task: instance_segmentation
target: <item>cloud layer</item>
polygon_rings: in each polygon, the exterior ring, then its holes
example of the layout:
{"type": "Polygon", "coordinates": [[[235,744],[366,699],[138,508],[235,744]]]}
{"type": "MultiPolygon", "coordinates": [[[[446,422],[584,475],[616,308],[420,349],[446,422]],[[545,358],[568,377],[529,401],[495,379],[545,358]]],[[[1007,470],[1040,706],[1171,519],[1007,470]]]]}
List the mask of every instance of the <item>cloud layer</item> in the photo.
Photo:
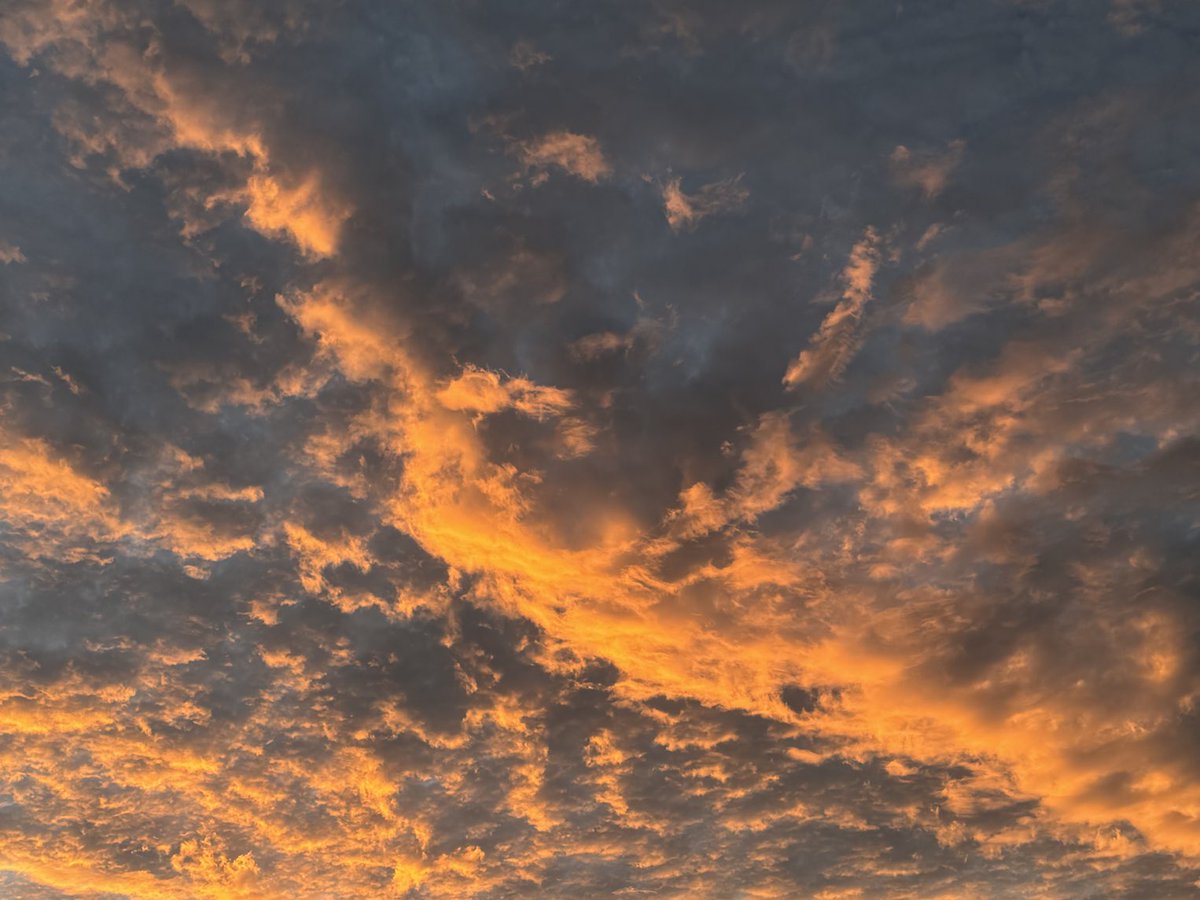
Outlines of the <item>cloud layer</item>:
{"type": "Polygon", "coordinates": [[[609,3],[593,6],[210,0],[11,2],[0,22],[0,512],[0,893],[14,897],[450,897],[659,895],[729,897],[1193,896],[1200,882],[1199,406],[1200,132],[1192,123],[1200,80],[1192,6],[1163,4],[609,3]]]}

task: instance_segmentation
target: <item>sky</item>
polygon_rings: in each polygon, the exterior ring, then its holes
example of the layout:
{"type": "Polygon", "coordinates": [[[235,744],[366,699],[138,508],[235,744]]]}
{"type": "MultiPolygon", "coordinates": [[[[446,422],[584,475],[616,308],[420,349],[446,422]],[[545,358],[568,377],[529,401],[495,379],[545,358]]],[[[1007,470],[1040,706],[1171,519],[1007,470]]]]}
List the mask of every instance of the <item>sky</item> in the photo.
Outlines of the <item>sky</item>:
{"type": "Polygon", "coordinates": [[[1200,5],[1172,0],[593,0],[0,0],[0,897],[51,898],[1182,898],[1200,893],[1200,5]]]}

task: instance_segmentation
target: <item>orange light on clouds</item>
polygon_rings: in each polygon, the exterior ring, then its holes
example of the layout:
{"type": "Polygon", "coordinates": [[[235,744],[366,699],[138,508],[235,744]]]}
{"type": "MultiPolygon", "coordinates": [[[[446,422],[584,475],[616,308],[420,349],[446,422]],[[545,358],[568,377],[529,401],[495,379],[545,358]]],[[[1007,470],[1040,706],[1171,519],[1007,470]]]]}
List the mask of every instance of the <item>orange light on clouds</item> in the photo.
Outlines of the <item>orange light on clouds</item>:
{"type": "Polygon", "coordinates": [[[1200,883],[1195,534],[1200,519],[1196,387],[1199,211],[1186,105],[1200,74],[1179,48],[1183,7],[1073,15],[1044,35],[1021,10],[800,8],[531,10],[376,4],[270,10],[196,0],[165,7],[19,1],[0,21],[0,77],[13,123],[0,171],[14,187],[0,220],[0,895],[143,898],[616,896],[787,897],[1185,896],[1200,883]],[[1018,35],[1032,80],[998,66],[1018,35]],[[1079,45],[1127,62],[1110,72],[1080,62],[1079,45]]]}

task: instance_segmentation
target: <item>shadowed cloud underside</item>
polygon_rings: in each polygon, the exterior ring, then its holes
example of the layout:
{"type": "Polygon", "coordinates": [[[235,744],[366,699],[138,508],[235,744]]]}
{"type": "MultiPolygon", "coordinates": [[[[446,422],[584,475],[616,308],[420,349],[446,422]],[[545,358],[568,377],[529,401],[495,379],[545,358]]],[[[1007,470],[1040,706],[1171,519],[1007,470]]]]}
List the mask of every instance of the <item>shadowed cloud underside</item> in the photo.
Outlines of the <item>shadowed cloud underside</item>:
{"type": "Polygon", "coordinates": [[[603,2],[591,4],[246,0],[8,0],[0,4],[0,776],[0,895],[17,898],[554,897],[1190,897],[1200,891],[1200,250],[1200,9],[1183,2],[603,2]]]}

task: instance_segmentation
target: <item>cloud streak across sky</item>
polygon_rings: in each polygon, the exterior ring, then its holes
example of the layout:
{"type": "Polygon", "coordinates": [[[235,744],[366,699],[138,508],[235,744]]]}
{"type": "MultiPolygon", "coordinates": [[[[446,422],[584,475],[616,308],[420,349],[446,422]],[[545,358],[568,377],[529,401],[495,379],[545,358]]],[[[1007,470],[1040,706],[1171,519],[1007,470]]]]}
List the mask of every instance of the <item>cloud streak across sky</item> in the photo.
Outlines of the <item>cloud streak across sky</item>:
{"type": "Polygon", "coordinates": [[[0,4],[0,824],[0,894],[17,898],[548,897],[1188,897],[1200,890],[1200,303],[1200,13],[1187,3],[603,2],[599,4],[12,0],[0,4]]]}

